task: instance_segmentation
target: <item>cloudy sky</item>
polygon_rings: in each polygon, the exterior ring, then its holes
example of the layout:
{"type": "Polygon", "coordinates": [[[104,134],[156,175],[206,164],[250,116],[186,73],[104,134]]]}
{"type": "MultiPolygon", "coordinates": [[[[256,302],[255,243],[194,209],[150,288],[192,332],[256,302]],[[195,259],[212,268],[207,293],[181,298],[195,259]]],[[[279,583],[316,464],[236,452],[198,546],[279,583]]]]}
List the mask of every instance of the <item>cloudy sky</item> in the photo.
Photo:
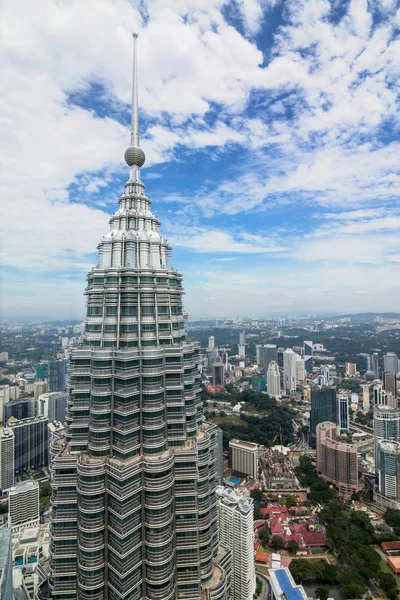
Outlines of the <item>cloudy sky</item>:
{"type": "Polygon", "coordinates": [[[399,125],[400,15],[396,0],[147,0],[2,0],[0,124],[1,130],[1,291],[3,316],[83,317],[85,274],[96,262],[96,245],[108,228],[108,221],[129,174],[122,157],[129,142],[132,31],[139,31],[140,122],[141,144],[148,158],[141,174],[165,235],[174,248],[172,264],[184,274],[185,304],[191,316],[225,316],[328,311],[346,312],[400,310],[400,129],[399,125]]]}

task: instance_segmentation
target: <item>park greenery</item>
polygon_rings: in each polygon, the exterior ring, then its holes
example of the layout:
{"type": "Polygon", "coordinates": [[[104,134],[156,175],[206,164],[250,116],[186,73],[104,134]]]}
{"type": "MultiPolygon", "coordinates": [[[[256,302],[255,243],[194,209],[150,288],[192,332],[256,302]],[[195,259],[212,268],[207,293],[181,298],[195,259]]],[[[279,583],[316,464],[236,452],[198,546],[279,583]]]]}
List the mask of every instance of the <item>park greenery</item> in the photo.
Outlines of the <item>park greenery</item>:
{"type": "Polygon", "coordinates": [[[283,445],[293,441],[293,427],[292,420],[294,415],[293,411],[290,407],[279,405],[274,398],[272,398],[266,394],[258,393],[251,390],[246,390],[230,396],[224,396],[233,404],[240,402],[244,402],[244,412],[241,413],[241,420],[237,422],[231,419],[218,419],[218,425],[223,430],[224,447],[227,448],[230,440],[236,438],[246,441],[249,441],[264,445],[268,445],[272,443],[274,439],[282,439],[283,445]],[[252,416],[252,411],[257,413],[258,416],[252,416]]]}
{"type": "MultiPolygon", "coordinates": [[[[345,598],[361,598],[367,591],[371,580],[384,592],[389,600],[396,600],[398,596],[398,589],[396,581],[393,575],[385,570],[383,561],[378,553],[372,546],[381,542],[385,535],[375,531],[368,516],[364,513],[354,510],[347,504],[339,502],[334,491],[322,481],[320,486],[316,486],[318,477],[315,473],[310,457],[302,456],[299,461],[298,474],[302,482],[310,487],[309,500],[325,505],[319,514],[320,520],[324,523],[327,529],[327,546],[337,556],[337,566],[329,565],[323,561],[310,561],[299,559],[291,563],[290,569],[295,580],[300,583],[307,580],[312,580],[319,583],[331,585],[337,583],[341,585],[345,598]]],[[[400,523],[400,511],[393,511],[398,514],[384,515],[387,523],[400,523]]]]}

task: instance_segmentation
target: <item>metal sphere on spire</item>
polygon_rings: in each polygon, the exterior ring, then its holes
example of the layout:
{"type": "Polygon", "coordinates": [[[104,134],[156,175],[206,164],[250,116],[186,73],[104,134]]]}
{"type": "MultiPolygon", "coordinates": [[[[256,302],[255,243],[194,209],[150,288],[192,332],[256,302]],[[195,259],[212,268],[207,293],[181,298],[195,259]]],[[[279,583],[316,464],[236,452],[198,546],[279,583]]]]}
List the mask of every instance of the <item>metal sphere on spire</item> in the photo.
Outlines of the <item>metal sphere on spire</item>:
{"type": "Polygon", "coordinates": [[[136,41],[138,37],[138,33],[133,33],[133,72],[132,95],[132,108],[131,131],[131,145],[125,152],[125,161],[129,167],[142,167],[145,162],[145,155],[139,144],[138,119],[138,87],[137,64],[137,54],[136,41]]]}

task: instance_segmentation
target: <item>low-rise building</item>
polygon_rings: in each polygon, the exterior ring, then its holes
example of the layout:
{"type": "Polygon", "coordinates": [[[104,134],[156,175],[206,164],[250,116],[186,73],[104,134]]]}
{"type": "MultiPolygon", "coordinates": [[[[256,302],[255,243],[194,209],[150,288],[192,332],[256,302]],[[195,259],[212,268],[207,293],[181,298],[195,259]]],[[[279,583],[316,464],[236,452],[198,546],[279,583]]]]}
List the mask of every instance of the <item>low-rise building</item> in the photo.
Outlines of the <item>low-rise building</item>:
{"type": "Polygon", "coordinates": [[[303,587],[303,586],[296,584],[288,568],[279,568],[270,571],[270,579],[272,600],[308,600],[308,597],[303,587]]]}

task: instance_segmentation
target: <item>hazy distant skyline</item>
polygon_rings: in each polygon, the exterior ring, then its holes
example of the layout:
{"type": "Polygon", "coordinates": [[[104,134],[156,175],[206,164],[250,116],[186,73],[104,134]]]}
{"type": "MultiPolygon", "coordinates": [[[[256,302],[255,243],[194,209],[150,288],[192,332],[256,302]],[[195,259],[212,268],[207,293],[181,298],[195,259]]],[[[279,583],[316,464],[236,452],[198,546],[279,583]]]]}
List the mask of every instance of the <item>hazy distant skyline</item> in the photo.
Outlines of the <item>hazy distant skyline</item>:
{"type": "Polygon", "coordinates": [[[398,310],[400,289],[400,159],[398,95],[399,85],[400,11],[395,0],[366,1],[288,0],[151,0],[144,2],[121,0],[21,1],[3,0],[0,62],[3,74],[0,106],[2,116],[1,175],[3,206],[1,224],[1,315],[83,319],[85,275],[96,262],[96,245],[105,232],[129,174],[122,157],[129,142],[131,67],[131,31],[139,31],[140,132],[147,160],[142,177],[165,236],[173,246],[173,265],[182,273],[186,294],[184,304],[191,317],[310,313],[381,312],[398,310]]]}

